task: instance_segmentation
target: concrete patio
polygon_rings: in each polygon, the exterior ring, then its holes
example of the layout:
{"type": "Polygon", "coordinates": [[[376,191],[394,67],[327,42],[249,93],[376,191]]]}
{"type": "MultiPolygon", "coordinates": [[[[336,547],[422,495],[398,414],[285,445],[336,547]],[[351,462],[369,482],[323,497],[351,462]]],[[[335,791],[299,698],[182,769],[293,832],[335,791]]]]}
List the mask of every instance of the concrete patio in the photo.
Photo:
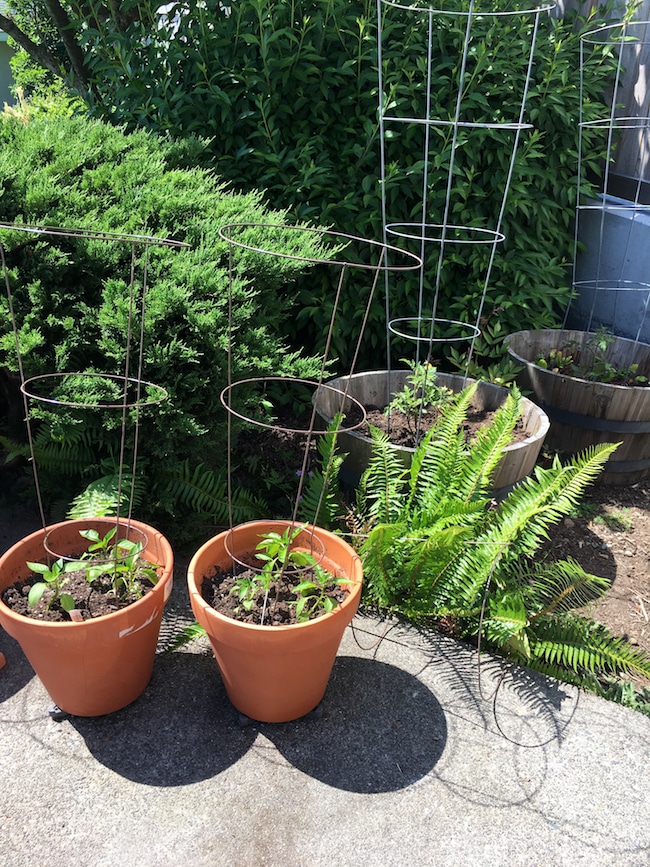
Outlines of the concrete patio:
{"type": "MultiPolygon", "coordinates": [[[[240,727],[204,638],[175,653],[159,653],[150,686],[135,704],[109,717],[54,720],[48,715],[49,699],[15,642],[0,630],[0,649],[8,661],[0,676],[0,864],[4,867],[163,867],[186,864],[209,867],[283,867],[435,865],[647,865],[650,861],[650,718],[485,655],[478,670],[476,652],[447,638],[360,615],[346,633],[325,699],[322,719],[240,727]]],[[[181,567],[161,635],[161,647],[191,618],[181,567]]]]}

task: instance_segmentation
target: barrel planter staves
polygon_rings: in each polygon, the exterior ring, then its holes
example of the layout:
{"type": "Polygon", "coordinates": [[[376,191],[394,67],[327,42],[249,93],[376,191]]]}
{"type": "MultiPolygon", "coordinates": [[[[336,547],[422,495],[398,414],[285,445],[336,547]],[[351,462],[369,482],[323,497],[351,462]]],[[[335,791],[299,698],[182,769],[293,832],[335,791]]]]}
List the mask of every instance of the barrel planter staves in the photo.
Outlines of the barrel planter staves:
{"type": "MultiPolygon", "coordinates": [[[[548,448],[563,454],[574,454],[598,443],[617,442],[622,443],[607,464],[598,479],[599,483],[623,486],[637,482],[650,475],[650,387],[624,386],[587,380],[551,371],[535,364],[534,360],[552,349],[575,343],[583,343],[595,337],[591,332],[549,329],[537,331],[522,331],[507,336],[506,343],[510,356],[524,367],[517,379],[522,389],[532,392],[533,398],[549,416],[551,423],[545,444],[548,448]]],[[[615,367],[625,368],[634,363],[638,364],[638,374],[650,378],[650,345],[616,336],[608,348],[607,358],[615,367]]]]}
{"type": "MultiPolygon", "coordinates": [[[[364,406],[383,408],[387,406],[389,396],[393,397],[407,385],[407,379],[412,373],[408,370],[379,370],[340,377],[327,383],[330,388],[318,390],[314,396],[315,408],[325,424],[329,423],[339,410],[342,392],[346,393],[364,406]]],[[[507,447],[501,461],[495,470],[493,481],[494,494],[498,497],[506,495],[516,483],[524,479],[533,470],[550,423],[545,414],[530,400],[522,397],[522,420],[526,433],[526,438],[507,447]]],[[[369,462],[372,452],[372,440],[356,431],[340,432],[338,438],[341,452],[347,454],[340,472],[342,480],[349,484],[356,485],[369,462]]],[[[474,405],[481,410],[494,411],[502,404],[508,393],[507,388],[480,381],[474,405]]],[[[473,381],[460,376],[438,373],[436,383],[458,393],[468,384],[473,381]]],[[[406,466],[410,466],[414,448],[394,446],[406,466]]]]}

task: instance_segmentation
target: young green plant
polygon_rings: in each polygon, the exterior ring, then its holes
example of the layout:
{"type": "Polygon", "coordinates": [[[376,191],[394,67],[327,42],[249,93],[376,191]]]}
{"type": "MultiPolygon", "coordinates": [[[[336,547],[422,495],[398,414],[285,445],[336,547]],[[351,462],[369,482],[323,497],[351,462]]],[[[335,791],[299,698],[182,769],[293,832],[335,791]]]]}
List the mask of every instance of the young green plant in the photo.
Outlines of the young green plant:
{"type": "MultiPolygon", "coordinates": [[[[255,557],[264,564],[260,571],[252,573],[248,572],[237,579],[230,594],[237,594],[242,607],[247,611],[252,610],[260,590],[267,594],[273,585],[285,577],[289,582],[293,576],[300,575],[305,576],[290,588],[296,598],[291,603],[295,608],[296,622],[303,622],[336,609],[338,602],[331,594],[333,587],[348,583],[347,579],[334,576],[322,567],[311,552],[293,546],[304,529],[301,525],[287,528],[283,533],[271,532],[264,534],[257,545],[255,557]]],[[[261,617],[263,623],[266,606],[265,602],[261,617]]]]}
{"type": "Polygon", "coordinates": [[[142,579],[153,585],[158,581],[157,565],[148,563],[140,556],[145,548],[141,541],[135,541],[124,538],[115,539],[117,528],[113,527],[102,537],[95,529],[81,530],[80,535],[91,542],[84,557],[90,559],[80,565],[86,569],[87,581],[91,583],[105,575],[110,577],[112,584],[112,592],[116,598],[142,595],[142,579]]]}
{"type": "Polygon", "coordinates": [[[27,565],[32,572],[41,575],[42,580],[32,585],[28,597],[28,604],[32,609],[36,606],[47,590],[52,592],[46,606],[48,610],[58,601],[62,608],[68,613],[75,608],[75,599],[69,594],[62,591],[68,580],[67,575],[84,567],[84,564],[78,561],[70,561],[66,562],[60,557],[49,566],[43,563],[28,561],[27,565]]]}
{"type": "Polygon", "coordinates": [[[393,412],[398,412],[404,415],[410,428],[414,425],[420,416],[428,413],[432,414],[434,419],[438,417],[439,411],[453,399],[453,392],[448,388],[437,384],[437,369],[428,363],[407,362],[411,368],[406,386],[394,396],[385,411],[387,415],[393,412]]]}

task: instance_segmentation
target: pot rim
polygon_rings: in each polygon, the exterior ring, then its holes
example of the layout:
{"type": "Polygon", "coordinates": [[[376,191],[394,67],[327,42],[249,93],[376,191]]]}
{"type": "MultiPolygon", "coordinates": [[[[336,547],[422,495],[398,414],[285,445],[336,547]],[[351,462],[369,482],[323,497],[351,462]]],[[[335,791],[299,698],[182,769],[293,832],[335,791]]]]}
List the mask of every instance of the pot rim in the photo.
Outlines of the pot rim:
{"type": "Polygon", "coordinates": [[[323,528],[303,522],[295,522],[285,519],[259,519],[238,524],[219,533],[207,540],[194,554],[188,566],[187,577],[190,594],[209,617],[228,625],[268,635],[274,632],[280,633],[288,631],[313,627],[334,617],[340,616],[342,611],[353,605],[361,592],[363,575],[360,557],[343,538],[323,528]],[[345,574],[352,582],[344,600],[333,611],[325,613],[314,619],[301,623],[284,624],[275,626],[247,623],[228,617],[207,603],[200,591],[195,573],[195,564],[202,555],[226,535],[240,528],[271,524],[284,527],[294,525],[315,530],[313,535],[323,534],[351,548],[356,575],[345,574]]]}

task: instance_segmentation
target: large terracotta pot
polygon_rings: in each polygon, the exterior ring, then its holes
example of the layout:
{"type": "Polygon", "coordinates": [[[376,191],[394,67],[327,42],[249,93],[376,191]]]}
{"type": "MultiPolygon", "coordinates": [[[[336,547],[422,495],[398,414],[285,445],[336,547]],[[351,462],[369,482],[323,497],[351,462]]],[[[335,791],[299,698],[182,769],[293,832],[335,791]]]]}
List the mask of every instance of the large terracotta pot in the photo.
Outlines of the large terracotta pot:
{"type": "MultiPolygon", "coordinates": [[[[0,624],[17,641],[54,702],[62,710],[75,716],[97,716],[113,712],[131,703],[143,692],[151,676],[163,609],[172,589],[173,573],[173,552],[167,539],[152,527],[132,519],[129,524],[146,535],[146,548],[141,556],[160,566],[158,583],[138,601],[114,613],[82,622],[49,623],[16,614],[0,600],[0,624]]],[[[10,585],[31,574],[25,562],[46,560],[44,541],[47,532],[56,533],[57,553],[75,555],[86,544],[79,534],[81,529],[95,529],[103,536],[117,522],[111,517],[67,521],[46,527],[22,539],[0,557],[0,593],[10,585]]]]}
{"type": "Polygon", "coordinates": [[[284,722],[296,719],[312,711],[323,698],[343,633],[357,611],[362,586],[362,567],[358,555],[341,537],[320,528],[310,528],[324,547],[323,567],[334,574],[345,575],[351,582],[346,598],[334,611],[304,623],[280,626],[262,626],[238,622],[219,613],[202,598],[201,589],[203,578],[212,574],[216,567],[227,571],[233,564],[229,549],[239,561],[253,554],[262,534],[270,531],[283,532],[292,522],[267,520],[250,522],[218,534],[203,545],[192,558],[188,570],[188,582],[191,604],[196,619],[206,630],[230,700],[241,713],[252,719],[267,722],[284,722]]]}
{"type": "MultiPolygon", "coordinates": [[[[583,343],[594,337],[591,333],[572,330],[549,329],[537,331],[523,331],[509,335],[505,340],[510,356],[524,366],[518,380],[523,388],[532,391],[535,400],[548,414],[551,424],[546,443],[548,448],[566,454],[574,454],[598,443],[613,442],[621,443],[598,478],[599,483],[618,485],[632,484],[650,475],[650,387],[616,385],[583,379],[545,369],[535,364],[535,359],[553,349],[572,342],[583,343]]],[[[616,337],[608,349],[607,358],[615,367],[624,368],[634,363],[639,365],[638,374],[650,377],[650,345],[616,337]]]]}
{"type": "MultiPolygon", "coordinates": [[[[314,401],[318,413],[327,425],[339,410],[342,391],[366,407],[385,408],[391,399],[407,385],[408,370],[383,370],[365,372],[338,378],[326,383],[333,388],[321,388],[315,392],[314,401]]],[[[502,496],[509,492],[515,484],[525,478],[532,470],[536,462],[549,426],[549,421],[545,413],[534,403],[526,398],[522,398],[522,422],[525,428],[526,438],[508,445],[492,479],[495,496],[502,496]]],[[[367,468],[372,452],[372,440],[356,431],[351,431],[338,434],[340,451],[348,454],[343,463],[340,475],[344,482],[356,486],[363,472],[367,468]]],[[[508,394],[507,389],[487,382],[479,382],[475,403],[479,410],[495,411],[503,402],[508,394]]],[[[436,382],[458,394],[466,384],[474,381],[459,376],[438,373],[436,382]]],[[[400,446],[394,446],[406,467],[410,466],[414,449],[400,446]]]]}

